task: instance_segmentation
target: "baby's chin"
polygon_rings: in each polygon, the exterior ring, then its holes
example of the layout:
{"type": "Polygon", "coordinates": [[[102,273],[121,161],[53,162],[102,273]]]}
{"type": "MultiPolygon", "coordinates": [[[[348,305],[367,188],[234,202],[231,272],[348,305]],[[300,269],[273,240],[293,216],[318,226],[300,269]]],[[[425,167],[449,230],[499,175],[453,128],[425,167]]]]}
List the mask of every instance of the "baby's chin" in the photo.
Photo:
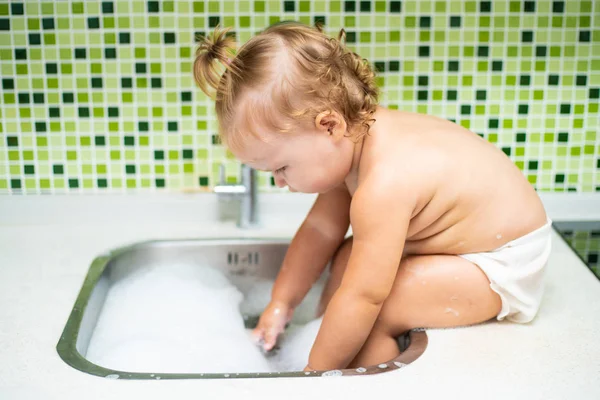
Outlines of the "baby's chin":
{"type": "Polygon", "coordinates": [[[312,184],[309,184],[304,187],[293,187],[289,185],[287,186],[289,191],[293,193],[314,194],[323,194],[328,192],[345,183],[343,179],[339,182],[320,182],[312,184]]]}
{"type": "Polygon", "coordinates": [[[311,189],[308,190],[304,189],[298,189],[288,186],[288,191],[292,193],[312,194],[316,194],[323,193],[323,192],[317,190],[311,189]]]}
{"type": "Polygon", "coordinates": [[[318,194],[323,194],[327,193],[340,186],[340,185],[344,183],[342,182],[338,184],[334,184],[324,188],[320,188],[317,190],[312,191],[308,192],[303,192],[305,193],[318,194]]]}

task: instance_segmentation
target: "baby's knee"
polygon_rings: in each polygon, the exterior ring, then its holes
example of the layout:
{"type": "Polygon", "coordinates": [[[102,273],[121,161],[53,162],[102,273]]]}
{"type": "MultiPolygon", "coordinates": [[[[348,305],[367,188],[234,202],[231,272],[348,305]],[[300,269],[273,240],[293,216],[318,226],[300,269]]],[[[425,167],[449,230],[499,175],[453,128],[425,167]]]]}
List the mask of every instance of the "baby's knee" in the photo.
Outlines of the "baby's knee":
{"type": "Polygon", "coordinates": [[[381,309],[379,315],[373,327],[373,330],[384,332],[390,336],[397,336],[417,327],[411,315],[410,311],[390,302],[385,301],[381,309]]]}
{"type": "Polygon", "coordinates": [[[419,313],[415,308],[414,299],[411,298],[411,291],[414,290],[415,280],[414,274],[409,268],[418,268],[409,257],[405,262],[403,261],[400,268],[397,273],[395,282],[390,293],[384,302],[380,311],[377,321],[378,329],[389,331],[392,335],[396,335],[404,333],[412,329],[419,327],[415,317],[419,313]]]}

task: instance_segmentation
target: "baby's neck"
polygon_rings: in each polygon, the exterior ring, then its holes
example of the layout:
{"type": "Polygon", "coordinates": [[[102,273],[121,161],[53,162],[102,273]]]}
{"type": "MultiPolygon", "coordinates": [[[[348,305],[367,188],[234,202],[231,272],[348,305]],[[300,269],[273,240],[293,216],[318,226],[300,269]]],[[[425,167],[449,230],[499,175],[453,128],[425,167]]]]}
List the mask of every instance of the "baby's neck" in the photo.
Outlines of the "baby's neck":
{"type": "Polygon", "coordinates": [[[349,177],[357,176],[358,174],[363,147],[366,140],[366,135],[360,138],[354,145],[351,166],[349,171],[348,176],[349,177]]]}
{"type": "Polygon", "coordinates": [[[348,176],[358,176],[361,158],[363,154],[363,150],[367,141],[368,141],[370,136],[377,135],[378,128],[383,124],[382,120],[384,116],[386,109],[382,107],[378,107],[376,111],[373,115],[374,122],[372,123],[370,128],[367,134],[363,135],[354,145],[352,161],[351,167],[348,176]]]}

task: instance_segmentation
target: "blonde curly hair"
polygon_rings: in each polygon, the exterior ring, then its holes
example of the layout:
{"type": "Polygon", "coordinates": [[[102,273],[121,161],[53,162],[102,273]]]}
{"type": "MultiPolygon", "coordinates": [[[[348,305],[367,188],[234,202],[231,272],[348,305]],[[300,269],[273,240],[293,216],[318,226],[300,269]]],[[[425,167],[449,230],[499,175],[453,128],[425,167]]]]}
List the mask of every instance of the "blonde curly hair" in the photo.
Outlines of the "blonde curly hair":
{"type": "Polygon", "coordinates": [[[235,39],[228,33],[230,29],[216,28],[212,35],[202,38],[197,50],[193,69],[195,81],[204,93],[214,99],[222,143],[230,147],[241,144],[245,134],[251,131],[254,135],[261,136],[253,128],[260,122],[279,132],[287,132],[298,126],[299,122],[313,123],[317,115],[324,111],[336,111],[345,118],[351,138],[356,140],[367,134],[371,125],[375,121],[372,117],[377,107],[379,91],[375,83],[375,74],[368,62],[357,54],[348,50],[345,45],[345,30],[341,30],[337,40],[324,34],[321,26],[311,27],[297,22],[282,22],[271,26],[246,42],[235,54],[235,39]],[[237,108],[241,103],[245,109],[237,108]],[[240,115],[246,116],[241,122],[240,115]]]}

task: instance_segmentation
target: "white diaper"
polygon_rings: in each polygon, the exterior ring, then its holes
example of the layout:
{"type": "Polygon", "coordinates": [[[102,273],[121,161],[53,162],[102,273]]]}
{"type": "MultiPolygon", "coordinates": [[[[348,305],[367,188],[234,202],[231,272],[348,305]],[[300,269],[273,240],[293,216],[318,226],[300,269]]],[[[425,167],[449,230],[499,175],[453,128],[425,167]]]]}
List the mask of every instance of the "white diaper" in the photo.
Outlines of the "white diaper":
{"type": "Polygon", "coordinates": [[[552,221],[548,218],[545,225],[492,251],[459,255],[480,267],[490,280],[490,286],[502,299],[502,308],[497,317],[498,320],[506,319],[514,322],[525,323],[530,322],[535,316],[539,308],[543,292],[543,282],[544,272],[551,250],[551,227],[552,221]]]}

